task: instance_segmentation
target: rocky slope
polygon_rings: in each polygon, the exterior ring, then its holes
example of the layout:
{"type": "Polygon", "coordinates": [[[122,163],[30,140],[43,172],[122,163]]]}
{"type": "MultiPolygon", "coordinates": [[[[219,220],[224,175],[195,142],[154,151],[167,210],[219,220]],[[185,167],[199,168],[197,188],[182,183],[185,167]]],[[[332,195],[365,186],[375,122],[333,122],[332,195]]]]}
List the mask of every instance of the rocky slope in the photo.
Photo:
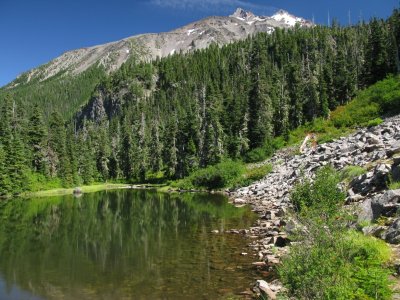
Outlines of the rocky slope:
{"type": "MultiPolygon", "coordinates": [[[[400,180],[400,116],[385,119],[381,125],[369,128],[363,128],[348,136],[313,148],[306,149],[304,153],[299,155],[294,155],[295,149],[281,151],[265,162],[273,165],[273,171],[261,180],[249,186],[230,192],[230,196],[234,204],[239,205],[249,204],[261,216],[253,228],[231,231],[235,233],[245,233],[255,240],[249,245],[258,255],[258,261],[253,264],[257,266],[269,266],[278,263],[281,255],[287,252],[289,243],[285,230],[290,230],[294,225],[285,215],[291,205],[289,199],[291,190],[300,179],[305,177],[313,179],[316,169],[328,164],[340,170],[347,166],[357,166],[365,168],[366,172],[342,187],[347,190],[347,205],[352,207],[358,218],[358,224],[369,225],[362,228],[365,234],[373,235],[393,244],[400,244],[400,220],[398,212],[400,205],[400,190],[388,190],[388,182],[400,180]]],[[[271,286],[263,282],[258,284],[267,290],[271,286]]],[[[270,292],[274,292],[277,288],[273,284],[270,292]]]]}
{"type": "Polygon", "coordinates": [[[109,72],[118,69],[127,59],[133,55],[145,60],[151,60],[157,57],[164,57],[175,53],[192,51],[205,48],[214,43],[220,45],[246,38],[247,36],[260,32],[270,33],[276,28],[289,28],[298,24],[302,26],[312,26],[311,22],[292,15],[282,9],[272,16],[256,16],[252,13],[239,8],[230,17],[210,17],[190,24],[170,32],[154,34],[146,34],[134,36],[118,41],[96,46],[69,51],[57,58],[42,66],[22,74],[6,88],[10,88],[36,80],[42,81],[60,74],[78,74],[95,65],[103,65],[109,72]]]}

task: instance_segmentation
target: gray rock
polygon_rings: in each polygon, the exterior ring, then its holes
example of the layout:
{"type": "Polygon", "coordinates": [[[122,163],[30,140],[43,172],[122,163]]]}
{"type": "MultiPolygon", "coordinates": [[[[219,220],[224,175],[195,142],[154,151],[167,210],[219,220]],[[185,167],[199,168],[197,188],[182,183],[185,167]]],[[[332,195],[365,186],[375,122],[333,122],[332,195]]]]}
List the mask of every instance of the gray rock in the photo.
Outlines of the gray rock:
{"type": "Polygon", "coordinates": [[[372,198],[367,199],[358,206],[357,213],[358,217],[358,221],[374,221],[381,216],[390,217],[395,216],[400,205],[400,190],[389,190],[382,194],[378,194],[372,198]]]}
{"type": "Polygon", "coordinates": [[[257,282],[256,286],[264,293],[265,293],[268,298],[269,299],[273,300],[276,299],[276,293],[272,291],[272,290],[267,282],[263,280],[257,280],[257,282]]]}
{"type": "Polygon", "coordinates": [[[400,218],[397,218],[391,226],[390,226],[385,235],[385,239],[388,243],[395,244],[399,244],[400,242],[400,218]]]}
{"type": "Polygon", "coordinates": [[[366,235],[370,235],[378,238],[382,238],[383,235],[386,229],[386,227],[384,226],[380,226],[374,225],[372,226],[367,226],[362,229],[362,232],[366,235]]]}
{"type": "Polygon", "coordinates": [[[395,154],[400,153],[400,141],[398,140],[392,144],[391,148],[387,150],[387,156],[391,157],[392,156],[395,154]]]}
{"type": "Polygon", "coordinates": [[[236,199],[232,202],[235,204],[240,204],[238,205],[242,204],[246,204],[248,202],[246,200],[239,198],[236,199]]]}

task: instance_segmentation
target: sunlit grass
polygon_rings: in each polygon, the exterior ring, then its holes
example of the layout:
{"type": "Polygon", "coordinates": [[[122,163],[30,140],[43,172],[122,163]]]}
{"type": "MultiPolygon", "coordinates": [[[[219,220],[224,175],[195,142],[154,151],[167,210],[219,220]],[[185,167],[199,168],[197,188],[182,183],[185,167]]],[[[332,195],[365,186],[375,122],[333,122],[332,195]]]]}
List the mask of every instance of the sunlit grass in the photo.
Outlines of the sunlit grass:
{"type": "MultiPolygon", "coordinates": [[[[117,184],[107,183],[105,184],[96,184],[77,187],[78,188],[84,193],[91,193],[100,191],[105,190],[119,189],[126,188],[130,188],[131,186],[132,185],[124,184],[117,184]]],[[[35,192],[27,193],[26,193],[22,196],[33,197],[48,197],[53,196],[73,194],[73,191],[77,188],[56,188],[58,189],[53,189],[35,192]]]]}

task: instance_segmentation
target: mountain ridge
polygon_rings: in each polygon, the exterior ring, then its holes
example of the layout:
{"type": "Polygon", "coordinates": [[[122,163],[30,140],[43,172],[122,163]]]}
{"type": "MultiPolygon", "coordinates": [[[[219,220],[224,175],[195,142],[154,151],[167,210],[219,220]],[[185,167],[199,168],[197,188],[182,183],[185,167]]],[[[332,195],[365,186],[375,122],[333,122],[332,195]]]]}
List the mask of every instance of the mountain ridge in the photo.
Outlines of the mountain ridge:
{"type": "Polygon", "coordinates": [[[308,27],[314,24],[302,18],[296,17],[281,9],[273,16],[257,16],[251,12],[238,8],[231,16],[212,16],[193,22],[171,31],[158,33],[145,33],[128,37],[120,40],[78,49],[67,51],[47,63],[23,73],[4,87],[7,89],[11,89],[21,84],[27,84],[33,80],[43,81],[53,77],[63,72],[67,74],[78,75],[92,66],[103,66],[108,73],[115,71],[126,61],[134,55],[143,60],[148,61],[181,52],[188,52],[206,48],[214,43],[221,45],[243,39],[250,35],[262,32],[272,33],[275,28],[291,28],[297,24],[308,27]]]}

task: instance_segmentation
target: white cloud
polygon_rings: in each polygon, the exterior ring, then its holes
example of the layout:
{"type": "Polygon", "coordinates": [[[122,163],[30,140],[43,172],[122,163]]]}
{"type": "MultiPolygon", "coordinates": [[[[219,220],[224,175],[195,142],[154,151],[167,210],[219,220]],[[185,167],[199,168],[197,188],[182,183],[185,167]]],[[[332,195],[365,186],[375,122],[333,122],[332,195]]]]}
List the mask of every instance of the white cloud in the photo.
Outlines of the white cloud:
{"type": "Polygon", "coordinates": [[[222,12],[233,11],[235,8],[240,7],[244,9],[252,10],[257,13],[268,14],[275,12],[277,8],[270,6],[253,3],[247,1],[241,0],[151,0],[151,3],[154,5],[167,8],[179,9],[184,10],[190,10],[194,9],[198,10],[207,11],[222,12]]]}

